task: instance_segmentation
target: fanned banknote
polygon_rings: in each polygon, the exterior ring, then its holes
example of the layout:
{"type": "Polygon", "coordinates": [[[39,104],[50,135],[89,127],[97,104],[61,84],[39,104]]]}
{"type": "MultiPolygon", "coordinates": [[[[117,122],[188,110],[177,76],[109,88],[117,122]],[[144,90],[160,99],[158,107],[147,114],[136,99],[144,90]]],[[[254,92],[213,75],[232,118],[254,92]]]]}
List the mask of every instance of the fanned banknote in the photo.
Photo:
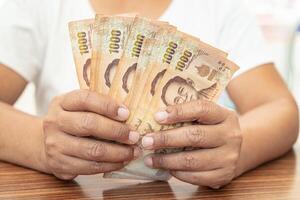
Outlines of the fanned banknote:
{"type": "Polygon", "coordinates": [[[70,37],[72,46],[73,56],[76,68],[79,84],[81,89],[88,89],[90,85],[90,68],[91,64],[92,46],[92,33],[94,21],[93,19],[89,19],[87,20],[83,20],[79,21],[71,22],[69,24],[70,37]]]}
{"type": "Polygon", "coordinates": [[[177,30],[174,34],[170,35],[163,40],[152,48],[157,48],[161,50],[153,54],[154,58],[155,59],[151,59],[149,67],[142,76],[145,77],[145,85],[143,85],[143,91],[140,98],[135,101],[138,101],[137,106],[133,109],[134,113],[127,122],[138,130],[142,122],[142,119],[146,113],[156,89],[161,79],[169,66],[176,65],[182,65],[187,58],[185,55],[188,52],[193,52],[202,50],[212,54],[218,55],[225,58],[228,55],[224,52],[208,45],[189,35],[183,33],[177,30]]]}
{"type": "MultiPolygon", "coordinates": [[[[135,16],[110,16],[96,15],[96,19],[71,22],[69,26],[73,52],[80,88],[89,89],[103,94],[107,94],[126,105],[131,111],[130,117],[126,122],[131,128],[139,132],[142,136],[149,133],[190,125],[192,123],[181,123],[165,126],[156,123],[153,117],[154,113],[168,106],[201,99],[216,102],[220,94],[224,90],[234,74],[238,69],[237,65],[227,59],[227,53],[219,49],[215,48],[192,36],[182,32],[165,22],[161,22],[135,16]]],[[[142,156],[130,163],[121,170],[116,172],[106,173],[103,177],[110,178],[119,178],[149,180],[159,180],[166,181],[171,177],[167,170],[151,169],[144,165],[143,158],[154,151],[144,151],[142,156]]],[[[188,150],[183,148],[175,149],[162,149],[155,153],[167,153],[188,150]]]]}
{"type": "Polygon", "coordinates": [[[133,23],[130,35],[129,36],[122,56],[118,65],[117,69],[109,94],[112,97],[121,101],[125,101],[126,98],[131,88],[137,67],[137,63],[141,52],[143,48],[143,46],[145,39],[154,38],[159,30],[164,26],[163,23],[158,23],[151,21],[147,19],[136,17],[133,23]]]}
{"type": "MultiPolygon", "coordinates": [[[[152,116],[158,111],[168,106],[188,102],[194,100],[203,99],[211,101],[216,101],[221,92],[223,91],[234,73],[238,68],[235,64],[226,59],[223,54],[216,54],[215,50],[209,48],[201,42],[194,43],[188,43],[190,46],[186,44],[181,52],[174,60],[174,64],[168,67],[157,86],[152,85],[153,88],[156,88],[154,96],[151,100],[151,104],[139,106],[148,108],[144,110],[144,117],[140,120],[139,125],[137,130],[142,134],[146,134],[146,133],[165,130],[173,128],[177,128],[186,125],[182,123],[166,126],[159,125],[152,116]]],[[[128,171],[133,167],[135,170],[135,174],[148,177],[157,180],[162,180],[167,177],[169,173],[166,171],[158,169],[151,169],[146,167],[143,162],[142,158],[131,163],[126,167],[128,171]]],[[[173,152],[181,149],[172,149],[168,151],[162,150],[158,152],[173,152]]],[[[152,152],[148,152],[144,152],[143,157],[152,152]]],[[[157,72],[157,76],[161,76],[161,72],[157,72]]]]}
{"type": "Polygon", "coordinates": [[[128,36],[130,32],[132,23],[134,18],[130,17],[126,17],[116,16],[111,17],[100,15],[96,15],[93,31],[93,44],[96,44],[93,46],[92,57],[91,86],[91,90],[96,91],[103,94],[108,94],[112,82],[125,46],[128,36]]]}
{"type": "Polygon", "coordinates": [[[160,39],[156,41],[153,45],[152,50],[151,59],[149,59],[148,66],[141,74],[141,81],[137,84],[135,89],[136,93],[134,98],[132,98],[131,102],[134,102],[131,111],[133,112],[128,121],[126,122],[137,130],[141,123],[147,107],[150,103],[152,98],[155,93],[155,87],[160,80],[164,74],[166,69],[172,62],[174,55],[178,52],[179,46],[181,46],[183,42],[183,38],[181,34],[179,35],[177,31],[171,30],[167,33],[160,39]]]}
{"type": "MultiPolygon", "coordinates": [[[[142,50],[140,58],[138,59],[137,68],[134,79],[132,84],[132,88],[129,92],[127,98],[126,96],[125,102],[128,102],[129,107],[132,113],[130,117],[135,116],[134,114],[141,97],[143,93],[144,94],[147,83],[148,78],[154,66],[162,66],[166,60],[164,57],[169,46],[170,38],[176,32],[176,28],[171,26],[167,26],[169,27],[159,30],[154,39],[147,39],[142,50]]],[[[126,122],[130,124],[130,119],[126,122]]]]}

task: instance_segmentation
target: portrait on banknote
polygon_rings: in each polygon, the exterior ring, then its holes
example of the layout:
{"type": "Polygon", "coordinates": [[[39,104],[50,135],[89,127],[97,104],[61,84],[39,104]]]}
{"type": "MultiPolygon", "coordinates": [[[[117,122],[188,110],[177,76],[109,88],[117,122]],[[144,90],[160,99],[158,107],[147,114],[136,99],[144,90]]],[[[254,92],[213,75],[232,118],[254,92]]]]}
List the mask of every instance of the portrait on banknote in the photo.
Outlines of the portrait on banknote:
{"type": "Polygon", "coordinates": [[[118,66],[120,59],[114,59],[107,67],[104,74],[105,85],[109,88],[111,87],[111,84],[116,71],[116,67],[118,66]]]}

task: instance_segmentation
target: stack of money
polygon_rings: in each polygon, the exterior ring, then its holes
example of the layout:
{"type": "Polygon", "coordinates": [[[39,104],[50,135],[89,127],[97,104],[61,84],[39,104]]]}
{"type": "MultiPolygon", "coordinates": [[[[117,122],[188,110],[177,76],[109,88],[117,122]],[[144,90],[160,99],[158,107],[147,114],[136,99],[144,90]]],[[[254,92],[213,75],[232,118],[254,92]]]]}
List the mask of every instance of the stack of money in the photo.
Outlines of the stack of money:
{"type": "MultiPolygon", "coordinates": [[[[111,96],[126,105],[131,113],[126,123],[142,135],[152,132],[175,128],[187,125],[188,123],[175,124],[171,126],[163,126],[157,123],[153,117],[154,113],[168,106],[183,103],[194,100],[202,99],[216,102],[220,94],[224,90],[234,73],[239,69],[237,65],[227,59],[227,53],[211,46],[188,34],[181,32],[175,27],[165,22],[155,21],[137,16],[127,15],[112,16],[96,15],[95,19],[70,22],[69,27],[74,59],[77,71],[80,87],[111,96]]],[[[142,159],[152,151],[143,151],[143,156],[130,163],[120,171],[105,174],[104,177],[150,180],[168,180],[170,176],[167,171],[158,169],[151,169],[145,166],[142,159]]],[[[155,153],[168,153],[176,151],[180,151],[184,149],[164,149],[155,153]]]]}

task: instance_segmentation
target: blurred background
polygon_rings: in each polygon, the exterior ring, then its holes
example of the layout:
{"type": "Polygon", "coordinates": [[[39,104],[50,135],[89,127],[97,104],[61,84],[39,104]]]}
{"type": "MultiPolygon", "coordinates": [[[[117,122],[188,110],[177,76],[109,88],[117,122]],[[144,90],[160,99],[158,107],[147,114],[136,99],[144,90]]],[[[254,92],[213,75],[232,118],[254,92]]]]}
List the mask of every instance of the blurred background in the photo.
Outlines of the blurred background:
{"type": "MultiPolygon", "coordinates": [[[[264,34],[277,67],[292,91],[298,101],[298,105],[300,105],[300,0],[243,0],[257,17],[260,26],[264,34]]],[[[22,110],[30,113],[35,114],[34,87],[31,83],[24,92],[21,98],[17,102],[16,106],[22,110]]]]}

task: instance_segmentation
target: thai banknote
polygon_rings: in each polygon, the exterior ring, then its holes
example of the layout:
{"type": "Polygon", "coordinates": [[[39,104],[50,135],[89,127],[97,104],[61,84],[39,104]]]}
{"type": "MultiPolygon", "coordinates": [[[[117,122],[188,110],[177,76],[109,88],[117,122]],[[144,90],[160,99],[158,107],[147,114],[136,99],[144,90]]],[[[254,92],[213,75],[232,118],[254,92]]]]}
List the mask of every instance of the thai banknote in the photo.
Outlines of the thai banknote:
{"type": "Polygon", "coordinates": [[[90,68],[91,64],[92,46],[92,34],[94,19],[87,19],[89,20],[74,21],[69,23],[69,29],[70,37],[75,65],[76,67],[77,75],[79,83],[81,89],[88,89],[90,85],[90,68]]]}
{"type": "MultiPolygon", "coordinates": [[[[227,58],[227,54],[222,51],[215,48],[199,40],[194,39],[186,35],[184,41],[180,47],[177,54],[175,54],[173,61],[174,61],[169,67],[169,69],[173,69],[179,73],[182,72],[193,74],[197,74],[196,67],[195,69],[192,65],[195,59],[200,63],[200,59],[204,60],[209,60],[208,64],[205,66],[209,66],[212,70],[213,67],[217,69],[217,65],[214,61],[218,60],[223,63],[226,62],[230,62],[227,58]]],[[[137,128],[143,134],[154,131],[148,123],[144,123],[137,128]]],[[[152,98],[151,103],[147,102],[147,111],[147,115],[149,115],[149,109],[158,107],[154,104],[158,103],[152,98]]],[[[160,82],[155,82],[155,77],[151,83],[151,88],[157,88],[160,82]]],[[[161,72],[157,71],[154,71],[153,77],[161,76],[161,72]]],[[[233,67],[237,67],[233,62],[231,66],[232,68],[233,74],[237,69],[233,67]]],[[[213,70],[211,75],[210,73],[210,79],[217,73],[217,70],[213,70]]],[[[146,105],[141,102],[139,105],[142,108],[146,105]]],[[[168,70],[165,68],[164,73],[168,70]]],[[[179,102],[176,104],[183,103],[185,102],[179,102]]],[[[227,79],[230,80],[231,76],[227,79]]],[[[211,100],[216,100],[217,96],[216,98],[211,100]]],[[[221,88],[219,91],[221,92],[221,88]]],[[[179,100],[181,99],[176,99],[179,100]]]]}
{"type": "MultiPolygon", "coordinates": [[[[205,51],[211,55],[213,54],[218,55],[225,58],[227,55],[226,53],[200,41],[197,39],[187,34],[183,33],[177,30],[174,34],[170,35],[163,40],[153,48],[161,49],[153,54],[154,59],[150,59],[150,62],[148,68],[142,76],[147,78],[143,78],[146,84],[139,84],[143,89],[140,97],[134,101],[138,101],[135,106],[133,110],[134,114],[129,117],[128,123],[136,129],[140,129],[142,123],[142,119],[146,113],[156,89],[161,79],[169,66],[181,65],[182,63],[186,58],[184,55],[187,51],[196,53],[196,51],[205,51]]],[[[137,91],[138,95],[141,91],[137,91]]]]}
{"type": "Polygon", "coordinates": [[[152,50],[151,59],[149,59],[148,66],[140,75],[141,76],[139,84],[135,84],[137,88],[132,91],[136,91],[134,98],[133,97],[131,101],[133,105],[131,107],[132,114],[127,122],[129,124],[137,130],[141,124],[143,116],[146,114],[147,107],[150,103],[153,96],[155,92],[155,88],[156,84],[154,83],[158,83],[165,72],[165,69],[170,65],[175,54],[178,52],[179,46],[181,46],[183,42],[183,37],[176,31],[171,31],[159,40],[157,40],[155,44],[153,44],[152,50]]]}
{"type": "MultiPolygon", "coordinates": [[[[129,108],[131,112],[130,118],[134,119],[134,116],[136,116],[135,109],[138,105],[139,99],[144,92],[145,85],[147,84],[147,79],[143,77],[150,72],[146,71],[151,71],[152,65],[153,60],[158,60],[159,51],[166,51],[162,48],[160,48],[163,43],[167,43],[171,34],[176,30],[170,28],[168,31],[158,34],[155,39],[145,39],[143,48],[137,63],[137,67],[135,75],[133,81],[132,88],[129,92],[125,100],[125,103],[129,108]]],[[[105,177],[119,177],[123,178],[125,173],[127,178],[131,175],[138,176],[137,170],[139,172],[139,164],[137,165],[134,163],[139,163],[142,161],[135,161],[130,164],[118,172],[114,172],[105,174],[105,177]]],[[[127,124],[131,125],[128,119],[127,124]]],[[[170,176],[163,178],[164,180],[170,176]]],[[[131,178],[136,178],[135,176],[131,178]]],[[[146,176],[140,176],[145,177],[146,176]]],[[[147,178],[150,179],[152,178],[147,178]]]]}
{"type": "MultiPolygon", "coordinates": [[[[168,129],[181,127],[186,124],[181,123],[169,126],[163,126],[157,123],[156,122],[153,117],[156,112],[168,106],[188,102],[194,100],[203,99],[211,101],[216,101],[221,92],[223,91],[234,73],[238,68],[235,64],[226,59],[223,54],[214,54],[216,49],[210,49],[201,42],[197,42],[197,46],[193,45],[184,47],[181,52],[174,60],[175,60],[174,64],[167,68],[158,85],[159,86],[152,86],[155,87],[155,93],[148,108],[145,112],[148,112],[141,121],[138,131],[144,134],[151,132],[160,131],[168,129]]],[[[143,157],[152,152],[147,151],[143,153],[142,158],[132,162],[126,167],[128,172],[129,171],[134,168],[135,169],[134,173],[139,175],[148,177],[155,180],[162,180],[168,177],[169,173],[166,171],[159,169],[151,169],[145,166],[143,162],[143,157]]],[[[183,149],[173,149],[168,151],[164,150],[158,152],[160,153],[173,152],[183,149]]]]}
{"type": "Polygon", "coordinates": [[[125,104],[127,105],[131,112],[131,116],[134,116],[134,112],[136,105],[137,107],[138,100],[140,96],[143,92],[144,85],[146,81],[146,79],[144,79],[142,75],[144,74],[146,70],[150,69],[149,64],[151,59],[152,51],[157,41],[156,39],[146,39],[144,43],[142,51],[137,63],[137,67],[132,83],[132,87],[125,99],[125,104]]]}
{"type": "MultiPolygon", "coordinates": [[[[147,114],[142,121],[147,125],[141,127],[139,131],[144,132],[150,132],[166,130],[173,127],[163,126],[155,122],[153,115],[158,111],[168,106],[173,105],[180,104],[199,99],[216,102],[221,93],[226,87],[234,73],[238,68],[236,64],[228,60],[218,56],[210,56],[200,51],[198,55],[191,55],[191,58],[188,70],[182,71],[182,67],[177,65],[167,70],[158,87],[157,92],[153,98],[147,114]]],[[[179,123],[176,127],[184,125],[179,123]]]]}
{"type": "MultiPolygon", "coordinates": [[[[204,43],[188,35],[178,32],[176,34],[173,30],[172,34],[166,34],[162,37],[151,44],[152,50],[150,54],[141,54],[139,65],[144,59],[148,68],[142,68],[140,76],[143,78],[137,79],[138,84],[134,85],[134,89],[135,95],[131,99],[131,111],[133,112],[130,119],[126,122],[142,133],[146,133],[154,131],[148,123],[150,120],[143,119],[149,110],[144,109],[148,107],[162,78],[166,72],[168,67],[172,63],[173,66],[182,66],[181,60],[185,60],[188,49],[194,53],[201,53],[209,55],[215,54],[224,59],[227,55],[227,54],[204,43]],[[135,105],[140,109],[135,110],[135,105]],[[149,59],[142,57],[147,55],[149,59]],[[175,57],[174,62],[172,62],[174,55],[175,57]],[[139,99],[143,96],[142,100],[139,99]]],[[[163,170],[155,170],[147,168],[143,163],[143,157],[152,152],[145,152],[142,157],[132,162],[121,171],[140,176],[156,180],[166,180],[170,177],[169,173],[163,170]]],[[[122,176],[122,174],[118,174],[114,171],[113,176],[115,177],[122,176]]]]}
{"type": "MultiPolygon", "coordinates": [[[[148,78],[144,78],[149,76],[155,64],[159,64],[159,65],[163,64],[162,59],[163,55],[166,50],[165,46],[167,46],[171,36],[176,32],[176,28],[171,26],[167,26],[167,28],[162,29],[158,31],[154,39],[149,39],[145,40],[145,43],[140,56],[137,63],[137,69],[132,83],[132,87],[127,96],[124,102],[128,102],[130,109],[132,113],[131,117],[135,115],[134,113],[137,106],[141,97],[144,93],[148,78]]],[[[128,123],[131,121],[129,120],[126,122],[128,123]]]]}
{"type": "MultiPolygon", "coordinates": [[[[131,113],[129,119],[126,123],[143,135],[148,133],[189,125],[189,123],[181,123],[169,126],[163,126],[156,123],[153,117],[154,113],[170,105],[183,103],[194,100],[203,99],[211,101],[216,101],[220,94],[225,88],[234,73],[238,68],[234,63],[226,59],[227,53],[211,46],[194,37],[179,31],[174,27],[165,22],[159,22],[135,16],[112,16],[96,15],[96,19],[71,22],[69,27],[74,59],[76,66],[80,87],[85,89],[89,88],[100,93],[109,95],[129,107],[131,113]]],[[[154,151],[144,151],[142,156],[119,171],[105,174],[105,178],[121,178],[147,180],[168,180],[171,176],[167,171],[156,169],[151,169],[145,166],[143,161],[144,157],[154,151]]],[[[156,153],[166,153],[185,150],[183,149],[162,149],[156,153]]]]}
{"type": "MultiPolygon", "coordinates": [[[[137,64],[136,71],[133,78],[132,83],[132,87],[129,91],[124,101],[125,105],[127,105],[131,112],[131,116],[135,116],[134,111],[137,106],[138,100],[143,93],[144,88],[146,84],[147,79],[143,78],[146,72],[147,71],[151,70],[152,66],[150,62],[154,60],[159,60],[158,55],[163,53],[164,49],[161,48],[161,45],[168,42],[169,38],[177,30],[173,27],[168,25],[168,28],[160,29],[155,36],[155,38],[149,38],[145,39],[137,64]],[[161,51],[162,53],[157,53],[161,51]]],[[[113,172],[105,175],[105,177],[121,177],[126,173],[130,173],[136,175],[135,170],[136,172],[135,165],[129,165],[129,168],[125,167],[125,168],[117,172],[113,172]]],[[[129,120],[127,122],[130,126],[129,120]]]]}
{"type": "Polygon", "coordinates": [[[93,46],[92,54],[91,75],[91,90],[96,91],[103,94],[108,94],[113,79],[118,65],[128,38],[131,28],[132,23],[134,19],[133,17],[115,16],[110,16],[96,15],[93,31],[93,37],[92,41],[94,45],[93,46]]]}
{"type": "Polygon", "coordinates": [[[147,19],[136,17],[133,23],[131,31],[125,47],[124,52],[122,56],[118,65],[117,70],[110,89],[109,94],[112,97],[121,101],[124,101],[132,85],[137,66],[138,59],[142,50],[145,39],[150,38],[154,38],[157,33],[163,26],[161,23],[156,23],[147,19]]]}

